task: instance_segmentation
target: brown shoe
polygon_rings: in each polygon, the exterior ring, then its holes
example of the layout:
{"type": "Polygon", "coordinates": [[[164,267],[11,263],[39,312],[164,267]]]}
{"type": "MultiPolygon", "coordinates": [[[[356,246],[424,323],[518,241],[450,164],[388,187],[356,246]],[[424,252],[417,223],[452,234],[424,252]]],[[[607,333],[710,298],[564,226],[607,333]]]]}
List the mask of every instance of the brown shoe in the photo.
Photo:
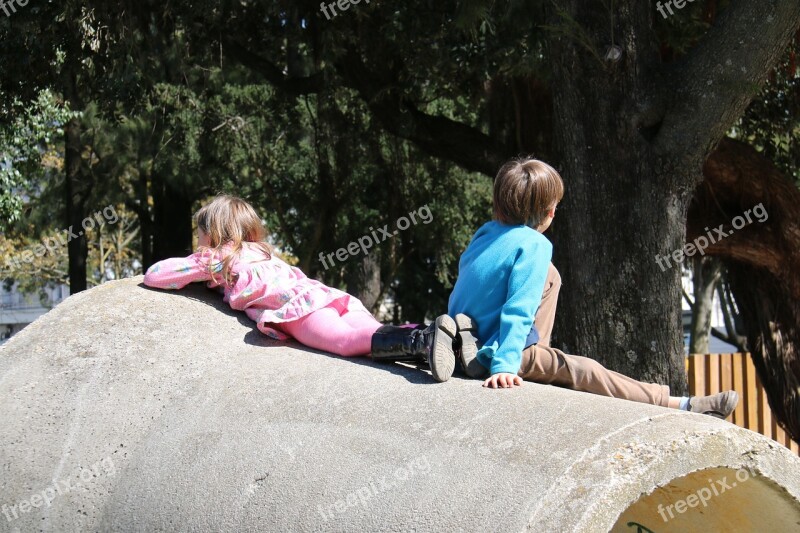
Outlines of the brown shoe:
{"type": "Polygon", "coordinates": [[[708,415],[723,419],[728,418],[737,406],[739,399],[738,392],[731,390],[708,396],[695,397],[691,397],[689,401],[689,411],[708,415]]]}

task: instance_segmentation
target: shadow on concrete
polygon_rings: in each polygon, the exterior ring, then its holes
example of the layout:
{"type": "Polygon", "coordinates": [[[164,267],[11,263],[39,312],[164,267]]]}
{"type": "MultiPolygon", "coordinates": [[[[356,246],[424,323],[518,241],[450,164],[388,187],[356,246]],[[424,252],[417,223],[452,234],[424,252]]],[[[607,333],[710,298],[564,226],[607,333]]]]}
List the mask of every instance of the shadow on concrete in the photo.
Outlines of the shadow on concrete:
{"type": "Polygon", "coordinates": [[[245,335],[244,342],[251,345],[267,347],[286,346],[315,354],[319,357],[342,359],[354,364],[380,369],[403,377],[411,383],[420,384],[436,384],[431,375],[427,365],[418,366],[408,363],[378,363],[365,356],[345,357],[312,348],[304,345],[293,339],[285,341],[280,341],[269,338],[256,329],[254,322],[246,319],[248,323],[253,329],[245,335]]]}
{"type": "Polygon", "coordinates": [[[283,341],[270,338],[259,331],[255,323],[242,312],[231,309],[223,300],[221,292],[214,289],[210,289],[201,283],[192,283],[179,290],[161,289],[147,286],[143,282],[137,285],[144,289],[183,298],[187,298],[205,304],[226,315],[237,319],[239,323],[251,329],[243,338],[246,344],[259,347],[269,347],[290,346],[297,349],[317,354],[321,357],[328,357],[345,359],[355,364],[381,369],[402,377],[412,384],[436,384],[431,375],[427,365],[416,366],[410,363],[377,363],[366,357],[341,357],[337,355],[308,347],[294,340],[283,341]]]}

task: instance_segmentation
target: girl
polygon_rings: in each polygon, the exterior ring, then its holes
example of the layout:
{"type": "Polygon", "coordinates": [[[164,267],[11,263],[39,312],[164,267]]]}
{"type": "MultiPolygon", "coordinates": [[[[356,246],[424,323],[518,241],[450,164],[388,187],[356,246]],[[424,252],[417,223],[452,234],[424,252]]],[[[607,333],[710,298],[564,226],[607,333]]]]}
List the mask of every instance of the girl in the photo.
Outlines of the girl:
{"type": "Polygon", "coordinates": [[[145,274],[144,283],[152,288],[179,289],[193,282],[206,281],[209,288],[221,288],[226,302],[234,309],[243,311],[254,321],[261,332],[275,339],[293,338],[307,346],[346,357],[370,354],[374,360],[424,362],[429,363],[434,379],[445,382],[452,374],[456,362],[452,346],[456,330],[455,322],[447,315],[440,316],[428,327],[402,327],[381,325],[357,298],[308,277],[299,269],[289,265],[276,256],[265,241],[266,231],[260,218],[250,204],[235,196],[219,195],[194,215],[198,230],[198,250],[188,257],[166,259],[152,265],[145,274]]]}

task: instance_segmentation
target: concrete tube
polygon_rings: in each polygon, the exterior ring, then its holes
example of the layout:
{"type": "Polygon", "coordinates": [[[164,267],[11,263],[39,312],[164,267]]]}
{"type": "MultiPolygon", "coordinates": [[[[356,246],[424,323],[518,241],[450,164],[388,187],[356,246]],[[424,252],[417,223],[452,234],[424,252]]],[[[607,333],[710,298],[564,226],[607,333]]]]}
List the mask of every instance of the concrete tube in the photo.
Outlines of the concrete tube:
{"type": "Polygon", "coordinates": [[[266,339],[243,314],[229,310],[218,295],[200,286],[172,292],[145,289],[141,277],[108,283],[70,298],[0,348],[0,466],[0,531],[689,531],[790,531],[800,523],[800,461],[782,446],[754,433],[713,418],[527,383],[516,390],[484,390],[479,382],[457,378],[437,385],[425,371],[399,364],[377,365],[364,358],[345,359],[266,339]]]}

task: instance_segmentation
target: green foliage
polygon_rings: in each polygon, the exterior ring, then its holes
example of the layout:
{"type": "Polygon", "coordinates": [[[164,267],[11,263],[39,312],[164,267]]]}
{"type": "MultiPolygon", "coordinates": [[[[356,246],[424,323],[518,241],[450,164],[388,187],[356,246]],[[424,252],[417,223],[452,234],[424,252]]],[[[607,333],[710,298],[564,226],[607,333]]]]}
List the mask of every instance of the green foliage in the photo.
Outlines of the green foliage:
{"type": "Polygon", "coordinates": [[[757,98],[752,102],[734,134],[760,150],[768,158],[786,175],[790,177],[800,186],[800,70],[797,66],[797,57],[800,53],[800,39],[797,39],[788,50],[757,98]]]}
{"type": "Polygon", "coordinates": [[[0,124],[0,231],[8,231],[12,224],[20,220],[24,206],[24,199],[34,196],[43,188],[42,180],[52,178],[52,174],[60,171],[60,167],[53,165],[53,153],[62,141],[63,131],[62,127],[70,118],[78,115],[73,112],[48,89],[40,92],[36,100],[25,103],[17,99],[11,101],[0,97],[0,113],[12,119],[0,124]]]}
{"type": "MultiPolygon", "coordinates": [[[[378,130],[369,118],[369,111],[351,90],[338,89],[330,96],[310,96],[288,103],[266,85],[225,85],[208,99],[203,111],[207,128],[200,133],[206,144],[206,163],[226,177],[216,182],[222,191],[247,197],[258,206],[272,231],[275,245],[296,258],[308,274],[322,278],[329,284],[345,288],[361,264],[358,256],[326,271],[318,260],[319,253],[332,253],[385,224],[394,227],[398,218],[427,205],[434,216],[430,225],[417,224],[390,241],[380,243],[370,252],[379,258],[384,288],[409,315],[402,318],[417,319],[446,307],[446,289],[454,277],[458,257],[478,224],[487,218],[490,204],[490,182],[481,176],[471,175],[425,156],[409,143],[400,141],[378,130]],[[430,239],[432,234],[448,235],[448,239],[430,239]],[[415,276],[402,278],[411,269],[415,276]]],[[[433,103],[444,113],[447,102],[433,103]]]]}
{"type": "MultiPolygon", "coordinates": [[[[67,271],[67,244],[69,240],[69,232],[55,224],[41,233],[31,226],[11,235],[0,235],[0,257],[4,258],[0,270],[6,289],[16,282],[18,291],[23,293],[38,294],[44,299],[46,288],[69,283],[67,271]]],[[[110,209],[108,205],[95,211],[101,214],[92,217],[96,222],[85,230],[89,249],[87,267],[89,286],[98,285],[110,279],[119,279],[141,273],[141,265],[134,246],[138,237],[138,222],[135,215],[119,204],[110,209]]],[[[81,231],[75,227],[74,232],[81,231]]]]}
{"type": "MultiPolygon", "coordinates": [[[[330,253],[426,205],[434,218],[429,224],[416,224],[369,251],[378,264],[382,296],[391,296],[397,304],[396,319],[417,321],[445,310],[448,290],[456,276],[458,258],[475,230],[491,216],[491,182],[487,177],[465,171],[387,132],[374,115],[373,102],[347,83],[342,70],[355,58],[382,78],[369,81],[402,112],[409,103],[415,110],[487,131],[493,111],[486,86],[518,77],[546,83],[551,69],[544,39],[553,31],[584,42],[587,52],[600,56],[592,37],[562,11],[547,19],[553,3],[545,0],[416,1],[401,7],[390,2],[363,3],[329,21],[319,13],[318,1],[179,1],[156,7],[146,2],[126,11],[103,2],[31,5],[12,20],[0,20],[0,34],[8,45],[0,52],[0,88],[17,99],[3,99],[0,132],[0,213],[15,247],[28,246],[26,239],[58,230],[63,209],[63,123],[72,116],[80,116],[82,159],[89,185],[87,205],[125,205],[131,222],[109,262],[120,258],[114,277],[138,270],[133,250],[144,250],[153,239],[155,187],[167,183],[198,205],[218,191],[244,196],[256,205],[270,228],[274,243],[308,273],[338,287],[351,288],[363,264],[359,256],[325,269],[318,260],[319,253],[330,253]],[[272,63],[280,77],[316,76],[320,83],[310,92],[296,92],[264,78],[268,68],[243,64],[228,40],[272,63]],[[79,115],[69,114],[63,101],[72,101],[79,115]]],[[[797,178],[797,78],[780,74],[743,118],[741,133],[797,178]]],[[[695,2],[665,20],[654,11],[655,26],[665,61],[676,60],[699,40],[709,27],[707,4],[695,2]]],[[[90,278],[99,283],[107,274],[99,255],[91,261],[90,278]]],[[[91,236],[90,254],[112,246],[91,236]]],[[[55,279],[63,279],[63,265],[52,266],[55,279]]],[[[614,2],[603,5],[613,16],[614,2]]]]}

